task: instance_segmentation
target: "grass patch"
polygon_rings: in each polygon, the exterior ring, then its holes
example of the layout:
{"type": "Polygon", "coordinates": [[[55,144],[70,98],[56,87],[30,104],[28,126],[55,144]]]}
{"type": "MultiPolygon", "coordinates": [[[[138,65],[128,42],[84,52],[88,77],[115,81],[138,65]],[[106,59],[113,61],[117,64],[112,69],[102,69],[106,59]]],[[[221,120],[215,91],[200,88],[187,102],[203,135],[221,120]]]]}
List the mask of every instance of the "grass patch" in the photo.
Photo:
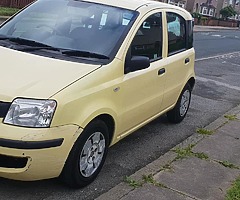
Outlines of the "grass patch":
{"type": "Polygon", "coordinates": [[[163,188],[167,188],[164,184],[160,183],[155,180],[154,179],[152,174],[148,174],[150,175],[143,175],[142,180],[143,178],[144,183],[149,183],[154,185],[155,186],[162,187],[163,188]]]}
{"type": "Polygon", "coordinates": [[[236,120],[237,120],[237,119],[236,115],[225,115],[224,117],[227,119],[231,121],[236,120]]]}
{"type": "Polygon", "coordinates": [[[160,183],[158,183],[155,179],[154,181],[153,174],[148,174],[150,175],[144,175],[143,174],[142,179],[141,181],[137,181],[133,179],[132,178],[127,176],[124,178],[124,182],[127,183],[127,184],[135,189],[139,187],[142,187],[144,183],[148,183],[158,187],[166,188],[166,186],[164,184],[160,183]]]}
{"type": "Polygon", "coordinates": [[[160,168],[160,171],[163,171],[168,170],[173,172],[173,167],[169,164],[167,164],[163,166],[160,168]]]}
{"type": "Polygon", "coordinates": [[[205,159],[205,160],[209,158],[208,155],[204,154],[206,153],[201,153],[197,152],[197,153],[192,152],[192,148],[196,145],[191,144],[189,145],[185,149],[177,148],[173,151],[176,153],[177,153],[177,157],[174,159],[177,160],[192,156],[196,157],[200,159],[205,159]]]}
{"type": "Polygon", "coordinates": [[[134,188],[134,189],[142,186],[143,183],[137,181],[127,176],[124,178],[124,182],[128,184],[130,186],[134,188]]]}
{"type": "Polygon", "coordinates": [[[193,152],[192,153],[192,149],[194,145],[187,145],[189,146],[184,149],[178,148],[177,147],[174,151],[176,154],[177,152],[177,156],[176,159],[182,159],[187,157],[192,156],[193,152]]]}
{"type": "Polygon", "coordinates": [[[227,196],[226,194],[225,200],[240,200],[240,178],[238,178],[233,184],[231,188],[227,191],[227,196]]]}
{"type": "Polygon", "coordinates": [[[195,157],[196,157],[203,160],[207,160],[209,158],[208,155],[202,152],[200,153],[193,153],[195,157]]]}
{"type": "Polygon", "coordinates": [[[154,184],[155,182],[155,181],[152,174],[148,174],[150,175],[143,175],[143,177],[142,178],[145,183],[150,183],[154,184]]]}
{"type": "Polygon", "coordinates": [[[199,128],[195,131],[199,134],[206,135],[211,135],[215,132],[214,131],[202,128],[199,128]]]}
{"type": "Polygon", "coordinates": [[[4,7],[0,7],[0,16],[10,16],[14,14],[19,11],[19,9],[13,8],[4,7]]]}
{"type": "MultiPolygon", "coordinates": [[[[239,167],[227,161],[219,161],[217,162],[225,167],[233,169],[239,169],[239,167]]],[[[239,200],[240,200],[240,199],[239,198],[239,200]]]]}

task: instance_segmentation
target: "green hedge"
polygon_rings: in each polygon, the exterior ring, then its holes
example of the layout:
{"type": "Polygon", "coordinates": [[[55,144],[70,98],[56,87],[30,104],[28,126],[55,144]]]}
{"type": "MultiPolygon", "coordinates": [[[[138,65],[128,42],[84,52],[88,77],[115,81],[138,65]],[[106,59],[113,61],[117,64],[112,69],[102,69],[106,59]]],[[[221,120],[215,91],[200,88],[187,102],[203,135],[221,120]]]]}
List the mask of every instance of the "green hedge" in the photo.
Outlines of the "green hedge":
{"type": "Polygon", "coordinates": [[[16,13],[19,9],[14,8],[0,7],[0,16],[10,16],[16,13]]]}

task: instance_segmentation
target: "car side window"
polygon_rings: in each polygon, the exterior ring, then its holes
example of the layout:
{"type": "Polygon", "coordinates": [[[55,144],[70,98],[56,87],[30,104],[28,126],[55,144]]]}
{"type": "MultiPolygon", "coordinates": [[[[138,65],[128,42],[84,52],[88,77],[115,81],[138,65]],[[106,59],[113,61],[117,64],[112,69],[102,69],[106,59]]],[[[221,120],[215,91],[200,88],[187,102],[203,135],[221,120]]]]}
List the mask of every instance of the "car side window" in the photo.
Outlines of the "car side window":
{"type": "Polygon", "coordinates": [[[155,13],[147,18],[141,25],[136,34],[133,40],[130,49],[131,47],[131,56],[144,56],[148,57],[151,61],[153,61],[162,57],[162,17],[161,13],[155,13]]]}
{"type": "Polygon", "coordinates": [[[180,51],[187,49],[186,34],[186,22],[183,17],[175,13],[167,12],[167,16],[168,32],[168,55],[172,55],[180,51]]]}

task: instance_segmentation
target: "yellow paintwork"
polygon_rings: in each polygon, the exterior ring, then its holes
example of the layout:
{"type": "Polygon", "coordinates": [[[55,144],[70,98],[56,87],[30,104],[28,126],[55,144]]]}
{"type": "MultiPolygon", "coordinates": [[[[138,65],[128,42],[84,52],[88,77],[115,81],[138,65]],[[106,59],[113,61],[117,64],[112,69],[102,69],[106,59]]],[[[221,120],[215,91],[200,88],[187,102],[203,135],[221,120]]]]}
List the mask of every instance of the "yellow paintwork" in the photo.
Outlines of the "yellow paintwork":
{"type": "Polygon", "coordinates": [[[47,99],[53,95],[58,91],[67,86],[73,82],[77,80],[84,75],[98,68],[100,65],[91,65],[81,64],[82,66],[80,68],[78,63],[54,59],[31,54],[9,49],[4,47],[0,47],[0,52],[1,68],[3,76],[1,77],[0,82],[0,95],[1,101],[7,101],[11,102],[15,97],[27,97],[34,98],[47,99]],[[54,76],[56,78],[53,80],[54,76]]]}
{"type": "Polygon", "coordinates": [[[0,125],[0,138],[24,141],[40,141],[49,139],[64,138],[64,143],[59,147],[37,150],[22,150],[0,147],[0,154],[23,157],[29,157],[27,167],[20,169],[14,169],[0,168],[0,176],[13,179],[24,180],[35,180],[55,177],[60,174],[69,153],[74,143],[84,129],[95,117],[106,114],[112,117],[114,121],[114,131],[111,146],[121,139],[160,115],[173,108],[183,88],[190,78],[195,77],[194,70],[194,57],[195,53],[193,48],[167,58],[167,23],[165,19],[166,11],[170,11],[174,9],[174,12],[181,14],[186,20],[191,20],[191,15],[184,10],[170,5],[152,1],[130,0],[91,0],[91,2],[101,3],[130,9],[134,9],[138,8],[139,16],[126,37],[114,59],[111,63],[103,66],[78,63],[54,59],[31,54],[0,47],[1,73],[5,75],[0,79],[0,100],[10,102],[17,97],[22,97],[44,99],[53,99],[57,101],[57,108],[51,124],[51,128],[43,129],[25,128],[7,125],[2,123],[0,125]],[[153,62],[149,68],[124,75],[124,65],[126,54],[131,42],[139,27],[146,18],[156,12],[162,12],[163,20],[163,58],[158,61],[153,62]],[[166,71],[165,74],[158,76],[158,70],[165,67],[166,71]],[[190,62],[186,65],[184,62],[185,58],[190,58],[190,62]]]}
{"type": "Polygon", "coordinates": [[[0,147],[0,151],[2,155],[5,155],[17,157],[28,157],[28,162],[26,167],[18,169],[2,168],[0,166],[0,176],[13,179],[20,180],[37,180],[45,178],[51,178],[59,176],[64,164],[67,157],[75,141],[78,137],[82,131],[78,126],[74,125],[69,125],[51,128],[49,129],[38,129],[24,128],[0,124],[1,135],[1,139],[4,135],[8,139],[12,139],[22,141],[40,141],[49,140],[57,138],[64,138],[63,144],[59,147],[43,149],[31,150],[17,149],[0,147]]]}

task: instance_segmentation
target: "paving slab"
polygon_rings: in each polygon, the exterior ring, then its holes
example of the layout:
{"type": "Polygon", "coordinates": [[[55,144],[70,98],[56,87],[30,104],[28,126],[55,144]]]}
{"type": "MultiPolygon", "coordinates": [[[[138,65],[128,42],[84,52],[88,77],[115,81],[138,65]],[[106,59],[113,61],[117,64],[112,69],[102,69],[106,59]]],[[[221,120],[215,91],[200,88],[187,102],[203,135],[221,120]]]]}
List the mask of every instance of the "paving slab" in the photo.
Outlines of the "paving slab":
{"type": "Polygon", "coordinates": [[[195,199],[186,196],[165,188],[163,188],[149,184],[147,184],[142,187],[140,187],[134,190],[121,199],[122,200],[193,200],[195,199]]]}
{"type": "Polygon", "coordinates": [[[234,121],[230,121],[220,128],[218,131],[221,131],[227,135],[237,138],[240,138],[240,120],[232,120],[234,121]]]}
{"type": "Polygon", "coordinates": [[[198,143],[196,147],[193,148],[193,152],[202,152],[208,155],[211,159],[223,161],[227,161],[240,167],[240,130],[239,132],[240,126],[240,122],[238,121],[232,121],[227,124],[226,124],[217,131],[217,133],[212,135],[198,143]]]}
{"type": "Polygon", "coordinates": [[[172,165],[174,172],[170,172],[164,171],[157,174],[154,177],[156,181],[161,183],[174,190],[179,191],[189,196],[193,197],[197,199],[210,200],[223,200],[226,194],[226,190],[230,187],[232,182],[239,176],[240,170],[227,168],[217,163],[206,160],[202,160],[194,157],[190,157],[190,158],[179,160],[172,163],[172,165]]]}
{"type": "MultiPolygon", "coordinates": [[[[170,163],[176,156],[176,155],[174,152],[170,151],[165,154],[151,163],[150,163],[146,166],[143,168],[142,168],[130,176],[130,178],[134,180],[139,182],[142,181],[143,174],[144,175],[154,174],[157,172],[165,165],[170,163]]],[[[113,200],[120,199],[125,196],[128,196],[126,195],[135,189],[127,184],[128,183],[122,182],[116,186],[108,191],[108,192],[103,194],[97,198],[95,199],[98,200],[113,200]]]]}

